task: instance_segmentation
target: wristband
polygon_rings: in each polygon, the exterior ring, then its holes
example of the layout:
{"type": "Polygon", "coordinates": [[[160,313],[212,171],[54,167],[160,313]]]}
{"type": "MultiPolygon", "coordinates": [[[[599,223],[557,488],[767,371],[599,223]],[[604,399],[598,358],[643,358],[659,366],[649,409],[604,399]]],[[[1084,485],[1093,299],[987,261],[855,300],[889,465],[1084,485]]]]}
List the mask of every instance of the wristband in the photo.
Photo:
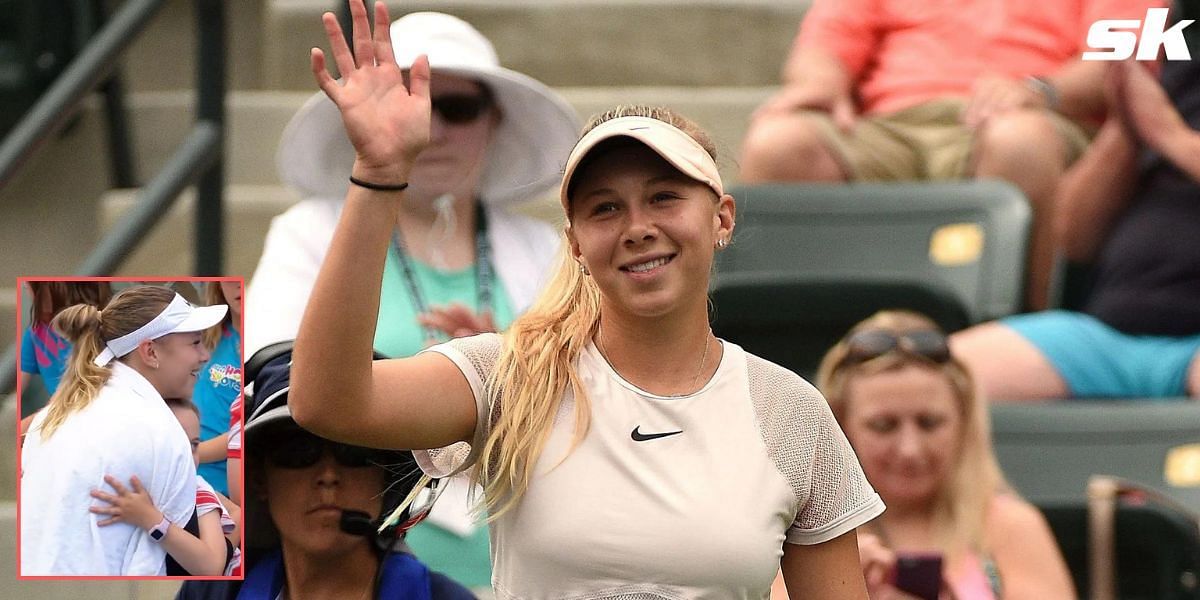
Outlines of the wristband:
{"type": "Polygon", "coordinates": [[[351,175],[349,178],[350,183],[368,189],[378,191],[401,191],[406,189],[410,185],[406,182],[398,184],[380,184],[361,180],[351,175]]]}
{"type": "Polygon", "coordinates": [[[156,542],[160,542],[166,535],[171,525],[170,521],[164,515],[161,521],[150,529],[148,532],[151,539],[156,542]]]}

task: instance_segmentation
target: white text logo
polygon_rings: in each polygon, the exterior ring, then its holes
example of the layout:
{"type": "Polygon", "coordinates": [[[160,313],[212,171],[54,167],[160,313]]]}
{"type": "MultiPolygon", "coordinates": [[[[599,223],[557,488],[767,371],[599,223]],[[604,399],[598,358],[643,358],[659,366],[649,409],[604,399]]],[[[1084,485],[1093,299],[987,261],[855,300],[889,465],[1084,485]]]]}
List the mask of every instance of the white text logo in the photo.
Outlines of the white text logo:
{"type": "Polygon", "coordinates": [[[1156,60],[1160,48],[1164,48],[1167,60],[1191,60],[1190,53],[1182,32],[1194,20],[1183,20],[1166,29],[1168,8],[1150,8],[1144,21],[1132,20],[1098,20],[1090,26],[1087,38],[1088,46],[1101,51],[1084,51],[1083,60],[1115,61],[1128,59],[1136,53],[1136,60],[1156,60]],[[1140,43],[1137,31],[1140,25],[1140,43]]]}

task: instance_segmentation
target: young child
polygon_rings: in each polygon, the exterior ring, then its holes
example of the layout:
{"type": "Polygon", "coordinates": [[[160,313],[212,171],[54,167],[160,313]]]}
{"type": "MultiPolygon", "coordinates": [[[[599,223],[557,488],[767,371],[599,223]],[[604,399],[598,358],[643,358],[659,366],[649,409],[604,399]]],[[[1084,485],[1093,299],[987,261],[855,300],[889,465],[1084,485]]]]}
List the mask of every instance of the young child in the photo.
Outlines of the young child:
{"type": "MultiPolygon", "coordinates": [[[[89,510],[93,513],[109,516],[97,524],[103,526],[121,522],[129,523],[147,530],[153,539],[157,533],[166,533],[158,539],[170,556],[192,575],[229,575],[240,565],[241,555],[239,550],[237,521],[227,508],[227,504],[236,512],[240,512],[237,507],[215,491],[209,483],[197,474],[196,511],[198,521],[199,537],[194,536],[179,525],[167,522],[136,475],[131,477],[129,490],[112,475],[105,475],[105,481],[116,491],[115,495],[96,490],[91,491],[92,497],[106,502],[111,506],[92,506],[89,510]],[[227,561],[227,539],[234,552],[227,561]]],[[[199,415],[197,407],[189,400],[178,398],[164,399],[190,439],[194,459],[199,465],[199,415]]]]}

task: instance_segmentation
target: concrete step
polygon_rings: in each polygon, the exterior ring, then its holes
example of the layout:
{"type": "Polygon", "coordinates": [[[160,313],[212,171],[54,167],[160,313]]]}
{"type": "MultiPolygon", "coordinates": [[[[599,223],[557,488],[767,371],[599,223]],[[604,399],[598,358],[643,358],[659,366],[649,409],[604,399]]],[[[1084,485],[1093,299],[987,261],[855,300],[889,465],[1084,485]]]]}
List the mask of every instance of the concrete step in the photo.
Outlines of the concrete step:
{"type": "MultiPolygon", "coordinates": [[[[16,501],[16,451],[15,447],[17,414],[16,397],[14,393],[0,395],[0,438],[6,442],[0,445],[0,522],[6,521],[5,503],[16,501]]],[[[0,544],[0,565],[1,569],[12,562],[7,560],[2,553],[14,551],[13,544],[0,544]]],[[[15,540],[15,536],[3,535],[0,539],[15,540]]],[[[6,522],[0,528],[8,527],[6,522]]]]}
{"type": "MultiPolygon", "coordinates": [[[[774,0],[407,0],[403,2],[387,2],[393,19],[407,12],[435,10],[453,14],[472,23],[495,44],[502,64],[555,86],[683,85],[688,86],[772,85],[779,80],[779,72],[809,1],[781,2],[774,0]]],[[[271,0],[263,21],[267,42],[263,48],[263,69],[268,89],[314,89],[309,64],[309,48],[327,46],[319,15],[339,4],[329,0],[271,0]]]]}
{"type": "MultiPolygon", "coordinates": [[[[190,89],[195,87],[196,31],[194,0],[168,0],[161,10],[148,24],[121,59],[121,71],[126,87],[133,91],[190,89]]],[[[235,2],[224,2],[225,10],[228,86],[232,89],[263,89],[262,54],[265,43],[263,35],[264,16],[268,6],[268,0],[239,0],[235,2]]],[[[108,13],[113,14],[125,0],[107,0],[108,13]]]]}
{"type": "MultiPolygon", "coordinates": [[[[180,585],[179,580],[116,580],[98,581],[94,580],[54,581],[30,580],[20,581],[16,580],[16,549],[17,511],[15,501],[0,502],[0,539],[7,541],[0,545],[0,597],[25,600],[61,600],[65,598],[85,598],[89,600],[168,600],[173,598],[180,585]]],[[[11,419],[7,428],[12,429],[11,419]]]]}
{"type": "MultiPolygon", "coordinates": [[[[290,190],[278,185],[255,185],[243,184],[230,186],[226,189],[225,274],[250,278],[257,263],[270,219],[284,210],[298,199],[290,190]]],[[[132,254],[128,257],[115,275],[138,276],[173,276],[191,272],[194,261],[193,222],[194,190],[189,189],[184,196],[132,254]]],[[[137,190],[122,189],[109,192],[101,199],[100,224],[105,229],[110,228],[136,202],[137,190]]]]}
{"type": "MultiPolygon", "coordinates": [[[[250,278],[258,262],[271,220],[300,198],[292,191],[280,185],[237,184],[226,187],[225,274],[250,278]]],[[[114,276],[172,276],[190,272],[194,258],[193,235],[193,219],[194,193],[190,189],[158,226],[127,259],[114,276]]],[[[102,199],[100,223],[103,228],[111,228],[136,202],[137,189],[110,190],[102,199]]],[[[548,194],[517,208],[522,213],[556,223],[561,212],[554,197],[548,194]]]]}
{"type": "MultiPolygon", "coordinates": [[[[557,89],[583,118],[621,104],[643,103],[669,106],[696,121],[713,136],[723,157],[720,166],[724,177],[735,178],[737,169],[734,161],[752,111],[775,89],[771,86],[759,87],[738,86],[707,88],[652,86],[625,87],[569,87],[557,89]]],[[[274,161],[278,141],[286,123],[312,92],[236,92],[228,99],[227,178],[232,184],[279,184],[274,161]]],[[[180,92],[139,93],[133,97],[134,135],[139,174],[144,178],[158,170],[191,127],[193,100],[189,94],[180,92]]]]}
{"type": "MultiPolygon", "coordinates": [[[[239,92],[230,99],[229,176],[231,182],[227,194],[226,274],[252,276],[270,219],[299,198],[292,192],[279,186],[274,164],[275,145],[288,118],[310,94],[300,92],[239,92]]],[[[718,164],[727,183],[735,183],[737,172],[736,156],[750,112],[771,92],[772,88],[725,88],[709,89],[642,87],[634,88],[565,88],[560,91],[582,115],[589,115],[623,103],[659,104],[674,107],[709,131],[719,148],[718,164]]],[[[128,259],[119,273],[131,275],[175,275],[188,272],[192,263],[190,198],[175,207],[163,225],[128,259]]],[[[140,94],[137,101],[139,157],[147,174],[161,162],[189,124],[182,111],[191,107],[178,93],[140,94]]],[[[108,229],[134,202],[134,191],[120,190],[107,194],[102,202],[100,222],[108,229]]],[[[521,212],[556,224],[560,219],[561,213],[552,192],[521,207],[521,212]]]]}
{"type": "MultiPolygon", "coordinates": [[[[7,259],[0,267],[0,282],[13,280],[17,275],[63,275],[73,269],[132,200],[132,192],[117,192],[102,200],[108,187],[104,130],[95,105],[84,110],[75,128],[40,151],[12,185],[0,194],[0,230],[7,259]]],[[[269,219],[297,199],[279,187],[274,161],[276,147],[285,123],[310,94],[306,92],[235,92],[228,100],[227,179],[231,186],[229,209],[228,275],[251,275],[269,219]]],[[[751,111],[772,92],[772,87],[689,88],[685,87],[560,88],[569,103],[585,116],[625,103],[659,104],[674,107],[709,131],[719,146],[719,166],[728,184],[736,181],[736,157],[751,111]]],[[[147,92],[133,95],[131,105],[134,126],[135,155],[139,175],[144,181],[158,171],[188,131],[193,123],[191,94],[183,92],[147,92]]],[[[157,233],[120,269],[122,274],[175,275],[191,272],[191,249],[179,241],[191,239],[191,219],[186,208],[177,207],[165,229],[157,233]]],[[[526,212],[555,222],[559,212],[554,200],[545,198],[529,203],[526,212]]]]}
{"type": "MultiPolygon", "coordinates": [[[[16,341],[16,317],[20,308],[17,304],[17,289],[14,281],[0,282],[0,354],[16,341]]],[[[28,314],[22,314],[22,320],[27,322],[28,314]]],[[[1,442],[7,438],[0,438],[1,442]]]]}
{"type": "MultiPolygon", "coordinates": [[[[284,126],[310,94],[302,92],[245,91],[230,93],[226,103],[227,132],[226,145],[226,177],[228,182],[236,184],[276,184],[275,152],[284,126]]],[[[130,100],[132,129],[137,175],[143,182],[158,171],[194,126],[194,97],[190,92],[180,91],[135,93],[130,100]]]]}
{"type": "Polygon", "coordinates": [[[104,129],[94,109],[85,108],[65,131],[46,140],[0,192],[0,257],[0,285],[12,286],[19,275],[64,275],[76,266],[95,242],[96,200],[109,186],[106,161],[104,129]]]}
{"type": "Polygon", "coordinates": [[[646,86],[642,87],[617,87],[564,88],[559,90],[584,118],[622,104],[644,104],[667,106],[693,120],[713,138],[718,150],[718,166],[726,185],[736,182],[738,169],[737,157],[753,111],[776,90],[775,86],[752,86],[699,88],[646,86]]]}

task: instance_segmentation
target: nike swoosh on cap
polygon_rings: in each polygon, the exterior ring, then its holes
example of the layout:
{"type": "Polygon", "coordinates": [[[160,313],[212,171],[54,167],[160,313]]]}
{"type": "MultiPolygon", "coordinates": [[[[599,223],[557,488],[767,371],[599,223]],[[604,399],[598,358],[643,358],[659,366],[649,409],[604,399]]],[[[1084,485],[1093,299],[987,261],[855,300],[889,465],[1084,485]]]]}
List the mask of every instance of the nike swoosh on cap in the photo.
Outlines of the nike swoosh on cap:
{"type": "Polygon", "coordinates": [[[666,437],[682,433],[682,430],[658,433],[640,433],[640,426],[636,426],[631,432],[631,438],[635,441],[642,442],[666,437]]]}

